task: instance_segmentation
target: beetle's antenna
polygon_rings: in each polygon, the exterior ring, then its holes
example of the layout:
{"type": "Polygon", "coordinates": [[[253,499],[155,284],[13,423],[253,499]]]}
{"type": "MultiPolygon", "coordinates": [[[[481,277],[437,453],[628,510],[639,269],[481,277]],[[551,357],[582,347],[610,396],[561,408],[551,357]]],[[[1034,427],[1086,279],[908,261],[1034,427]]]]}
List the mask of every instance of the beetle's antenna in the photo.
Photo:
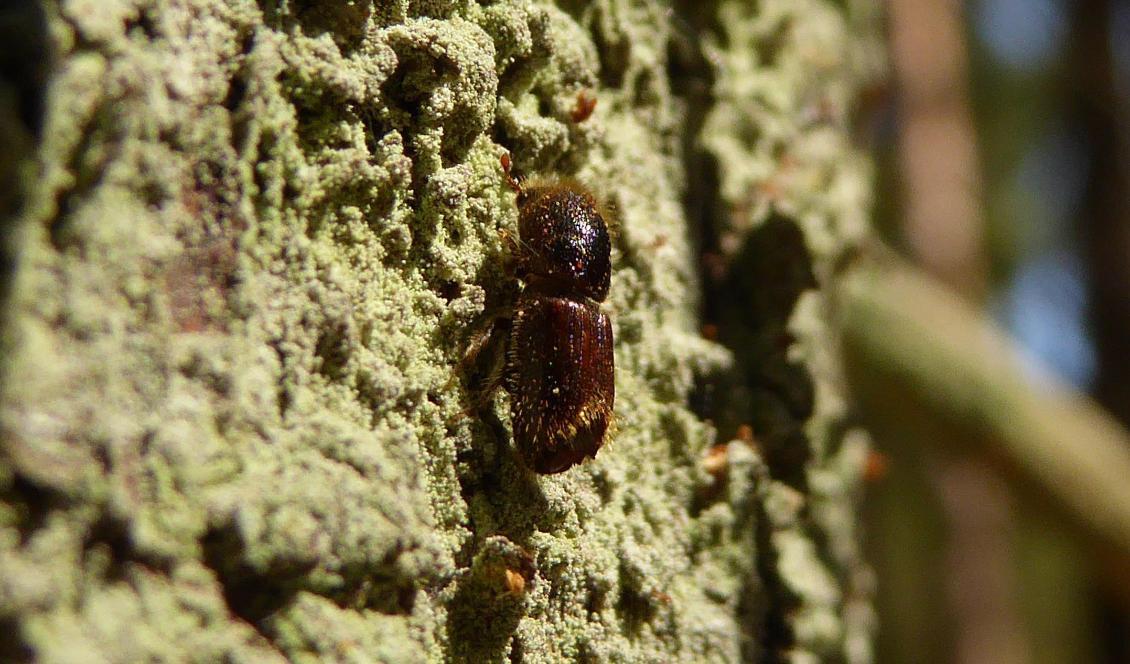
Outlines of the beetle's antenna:
{"type": "Polygon", "coordinates": [[[511,174],[512,162],[509,153],[503,153],[500,158],[500,162],[502,166],[504,174],[511,189],[518,193],[522,192],[521,180],[511,174]]]}

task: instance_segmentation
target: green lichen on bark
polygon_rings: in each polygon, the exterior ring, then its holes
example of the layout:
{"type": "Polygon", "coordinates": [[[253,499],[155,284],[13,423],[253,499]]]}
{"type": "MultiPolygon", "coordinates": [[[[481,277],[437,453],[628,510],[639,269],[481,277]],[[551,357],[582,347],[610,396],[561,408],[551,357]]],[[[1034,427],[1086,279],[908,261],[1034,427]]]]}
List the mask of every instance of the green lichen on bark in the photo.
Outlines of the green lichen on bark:
{"type": "Polygon", "coordinates": [[[11,635],[5,653],[51,661],[219,660],[472,661],[725,661],[822,658],[867,661],[870,619],[852,512],[864,442],[844,429],[835,340],[825,291],[837,263],[865,232],[867,164],[848,142],[847,118],[857,87],[872,70],[856,54],[874,43],[871,7],[820,2],[707,3],[675,12],[658,2],[283,2],[61,0],[44,4],[52,62],[42,136],[12,230],[18,261],[7,306],[0,418],[0,622],[11,635]],[[522,467],[511,446],[505,395],[484,419],[464,415],[472,399],[453,376],[476,319],[505,291],[502,231],[515,228],[515,209],[497,162],[509,150],[520,173],[575,175],[618,211],[610,311],[616,332],[617,434],[598,459],[561,475],[540,478],[522,467]],[[720,309],[738,335],[730,349],[699,336],[703,286],[691,200],[709,200],[721,254],[746,293],[720,309]],[[717,430],[688,407],[697,385],[737,375],[760,446],[730,442],[725,469],[716,477],[701,463],[717,430]],[[785,443],[804,447],[794,478],[772,456],[785,443]],[[582,88],[599,99],[594,116],[578,123],[571,116],[582,88]],[[732,260],[753,246],[782,276],[732,260]],[[718,186],[703,185],[688,166],[690,156],[709,162],[718,186]],[[707,86],[683,90],[672,62],[689,49],[685,75],[707,86]],[[812,387],[807,411],[788,395],[812,387]]]}

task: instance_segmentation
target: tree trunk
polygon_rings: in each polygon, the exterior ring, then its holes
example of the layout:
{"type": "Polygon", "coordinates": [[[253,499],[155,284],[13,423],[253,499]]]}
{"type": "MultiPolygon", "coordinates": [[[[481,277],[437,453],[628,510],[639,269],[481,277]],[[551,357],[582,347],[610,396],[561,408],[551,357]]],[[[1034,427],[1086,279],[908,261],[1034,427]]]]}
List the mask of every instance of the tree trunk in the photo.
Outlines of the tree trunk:
{"type": "Polygon", "coordinates": [[[55,1],[0,9],[5,42],[50,55],[4,63],[0,110],[4,123],[0,208],[14,261],[4,306],[4,357],[0,407],[0,656],[45,661],[233,660],[462,661],[870,661],[870,575],[860,558],[855,509],[867,455],[866,436],[847,427],[832,294],[841,266],[868,234],[869,164],[849,136],[856,94],[880,69],[876,8],[864,0],[684,3],[675,9],[644,0],[544,3],[447,1],[55,1]],[[476,410],[459,363],[484,312],[505,303],[515,286],[504,261],[518,213],[498,162],[508,152],[519,174],[576,177],[617,212],[611,295],[604,304],[615,330],[616,432],[597,458],[561,474],[541,477],[524,468],[513,448],[507,395],[476,410]],[[576,112],[581,90],[597,101],[592,117],[576,112]]]}

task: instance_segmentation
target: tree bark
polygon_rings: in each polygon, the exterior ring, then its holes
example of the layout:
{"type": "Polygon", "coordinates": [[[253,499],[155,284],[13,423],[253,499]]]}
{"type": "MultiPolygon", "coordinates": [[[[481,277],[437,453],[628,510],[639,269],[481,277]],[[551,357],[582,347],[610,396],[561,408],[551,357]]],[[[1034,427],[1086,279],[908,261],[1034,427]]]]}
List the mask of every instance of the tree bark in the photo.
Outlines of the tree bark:
{"type": "MultiPolygon", "coordinates": [[[[867,453],[866,435],[848,428],[832,295],[842,263],[868,235],[869,163],[849,136],[856,92],[880,71],[876,8],[865,1],[692,2],[673,10],[645,0],[474,3],[467,0],[317,2],[58,0],[43,3],[38,45],[51,54],[47,76],[31,89],[45,100],[15,173],[8,230],[15,257],[5,313],[0,435],[0,655],[43,661],[315,661],[870,661],[870,575],[859,554],[855,509],[867,453]],[[476,320],[513,290],[502,234],[515,230],[516,209],[498,161],[508,151],[519,174],[575,176],[618,212],[609,311],[616,336],[616,435],[596,459],[560,475],[540,477],[524,468],[512,448],[507,397],[499,395],[479,418],[458,371],[476,320]],[[575,111],[583,89],[598,101],[591,118],[575,111]]],[[[5,118],[27,94],[0,95],[5,118]]]]}

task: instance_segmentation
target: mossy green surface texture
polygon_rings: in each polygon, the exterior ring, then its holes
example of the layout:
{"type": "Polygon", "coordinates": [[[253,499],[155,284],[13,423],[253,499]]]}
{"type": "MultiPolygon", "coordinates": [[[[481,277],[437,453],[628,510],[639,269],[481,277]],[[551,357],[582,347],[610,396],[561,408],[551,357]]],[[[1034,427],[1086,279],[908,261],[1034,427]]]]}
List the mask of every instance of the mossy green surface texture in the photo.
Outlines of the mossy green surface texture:
{"type": "Polygon", "coordinates": [[[838,265],[866,233],[869,166],[848,137],[854,99],[877,69],[874,7],[867,2],[811,0],[666,4],[633,0],[583,2],[127,0],[59,0],[43,3],[50,61],[40,139],[23,164],[19,213],[4,226],[17,260],[5,303],[0,433],[0,659],[52,662],[221,661],[548,662],[869,661],[869,572],[859,556],[854,514],[867,439],[847,426],[829,289],[838,265]],[[506,394],[478,413],[457,368],[478,321],[514,290],[505,268],[505,234],[516,229],[516,207],[498,164],[509,151],[520,174],[575,176],[617,212],[611,295],[604,305],[615,325],[616,435],[594,460],[547,478],[524,469],[513,448],[506,394]],[[581,89],[598,99],[591,118],[573,118],[581,89]]]}

